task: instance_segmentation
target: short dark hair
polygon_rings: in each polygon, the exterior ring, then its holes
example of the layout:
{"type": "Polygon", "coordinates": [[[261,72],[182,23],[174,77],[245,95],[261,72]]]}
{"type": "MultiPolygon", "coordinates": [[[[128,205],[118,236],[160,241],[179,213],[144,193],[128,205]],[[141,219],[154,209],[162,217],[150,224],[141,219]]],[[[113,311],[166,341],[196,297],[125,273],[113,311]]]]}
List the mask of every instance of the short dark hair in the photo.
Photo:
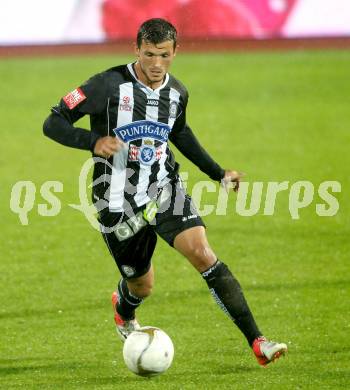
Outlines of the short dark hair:
{"type": "Polygon", "coordinates": [[[143,40],[149,42],[153,44],[157,44],[161,43],[165,41],[173,41],[175,50],[177,42],[177,31],[175,27],[171,23],[164,19],[158,18],[153,18],[144,22],[140,27],[137,34],[137,47],[140,48],[143,40]]]}

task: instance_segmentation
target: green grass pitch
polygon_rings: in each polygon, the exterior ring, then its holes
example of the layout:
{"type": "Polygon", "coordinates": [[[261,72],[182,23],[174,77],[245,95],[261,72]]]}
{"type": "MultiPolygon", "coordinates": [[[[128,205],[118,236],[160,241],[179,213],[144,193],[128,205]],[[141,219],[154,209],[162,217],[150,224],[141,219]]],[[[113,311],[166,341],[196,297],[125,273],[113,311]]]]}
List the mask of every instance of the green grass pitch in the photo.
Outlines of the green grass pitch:
{"type": "MultiPolygon", "coordinates": [[[[315,198],[309,206],[300,210],[300,219],[292,220],[288,208],[289,190],[278,194],[274,216],[263,215],[263,206],[254,217],[242,217],[235,212],[236,195],[230,195],[228,214],[224,216],[208,215],[205,219],[209,239],[219,258],[226,262],[240,281],[260,327],[268,337],[288,343],[289,355],[266,369],[258,366],[243,337],[212,300],[203,281],[185,260],[160,240],[154,258],[156,282],[153,294],[137,312],[141,324],[158,326],[170,334],[175,346],[175,359],[167,374],[151,379],[137,377],[127,370],[122,359],[122,346],[115,333],[110,298],[119,276],[99,234],[91,228],[82,214],[67,205],[78,202],[78,177],[81,166],[89,154],[54,143],[42,135],[42,122],[58,99],[93,74],[133,58],[114,56],[0,60],[1,86],[0,104],[1,146],[1,173],[0,202],[1,228],[0,387],[4,389],[231,389],[350,389],[349,363],[350,359],[350,281],[349,272],[350,234],[349,169],[350,165],[349,82],[350,52],[305,52],[193,55],[179,53],[172,70],[190,89],[189,122],[203,144],[224,167],[237,168],[247,173],[245,181],[289,181],[290,185],[300,180],[310,181],[315,186],[315,198]],[[29,226],[22,226],[17,215],[10,211],[11,188],[19,180],[31,180],[36,186],[35,204],[28,215],[29,226]],[[319,184],[327,180],[339,181],[343,188],[336,195],[340,210],[334,217],[321,217],[316,214],[316,203],[323,203],[317,192],[319,184]],[[43,217],[38,214],[38,204],[45,203],[40,193],[40,186],[49,179],[63,182],[63,192],[56,194],[62,204],[61,212],[56,217],[43,217]]],[[[189,188],[206,177],[176,152],[183,171],[189,171],[189,188]]],[[[206,192],[202,201],[208,204],[216,199],[215,194],[206,192]]]]}

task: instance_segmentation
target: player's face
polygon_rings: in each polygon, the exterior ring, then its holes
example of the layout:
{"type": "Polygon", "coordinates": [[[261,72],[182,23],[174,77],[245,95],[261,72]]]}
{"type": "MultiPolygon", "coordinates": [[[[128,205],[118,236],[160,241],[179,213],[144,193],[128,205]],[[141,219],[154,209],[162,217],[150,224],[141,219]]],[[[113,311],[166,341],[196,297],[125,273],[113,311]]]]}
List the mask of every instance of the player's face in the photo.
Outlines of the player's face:
{"type": "Polygon", "coordinates": [[[152,88],[156,88],[162,84],[164,77],[168,70],[176,54],[173,41],[167,41],[157,44],[150,43],[143,40],[140,48],[136,47],[136,53],[138,60],[136,64],[136,68],[137,74],[141,81],[152,88]]]}

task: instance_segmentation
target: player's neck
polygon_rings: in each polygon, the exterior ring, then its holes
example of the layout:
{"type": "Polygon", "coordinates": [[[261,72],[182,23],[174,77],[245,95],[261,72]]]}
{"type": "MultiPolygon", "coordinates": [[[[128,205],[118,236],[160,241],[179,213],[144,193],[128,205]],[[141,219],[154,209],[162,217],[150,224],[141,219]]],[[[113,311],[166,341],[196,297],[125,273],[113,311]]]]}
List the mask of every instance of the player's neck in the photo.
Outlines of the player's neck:
{"type": "Polygon", "coordinates": [[[153,82],[150,80],[149,80],[147,76],[143,71],[139,63],[137,62],[133,64],[133,67],[138,80],[148,87],[154,90],[158,88],[163,84],[164,80],[153,82]]]}

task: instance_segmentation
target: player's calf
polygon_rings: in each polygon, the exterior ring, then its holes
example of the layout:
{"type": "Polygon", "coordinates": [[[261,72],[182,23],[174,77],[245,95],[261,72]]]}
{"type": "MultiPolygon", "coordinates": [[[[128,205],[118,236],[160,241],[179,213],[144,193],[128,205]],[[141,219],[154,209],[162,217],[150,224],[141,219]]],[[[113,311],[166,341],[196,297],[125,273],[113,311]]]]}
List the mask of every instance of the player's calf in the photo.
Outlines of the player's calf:
{"type": "Polygon", "coordinates": [[[116,311],[124,320],[131,320],[135,318],[135,311],[140,305],[143,301],[143,299],[133,294],[129,291],[128,283],[125,279],[121,279],[118,284],[117,291],[116,311]]]}
{"type": "Polygon", "coordinates": [[[206,271],[201,273],[204,279],[205,279],[212,295],[217,303],[221,308],[236,324],[245,336],[255,355],[259,364],[264,366],[277,359],[287,352],[287,348],[286,344],[273,342],[266,339],[259,330],[243,294],[240,284],[234,277],[226,265],[218,260],[215,264],[206,271]]]}
{"type": "Polygon", "coordinates": [[[215,264],[204,272],[202,272],[202,275],[205,280],[214,299],[219,306],[234,322],[245,336],[250,346],[256,338],[262,335],[256,324],[253,316],[246,301],[239,283],[234,277],[226,265],[218,260],[215,264]]]}

